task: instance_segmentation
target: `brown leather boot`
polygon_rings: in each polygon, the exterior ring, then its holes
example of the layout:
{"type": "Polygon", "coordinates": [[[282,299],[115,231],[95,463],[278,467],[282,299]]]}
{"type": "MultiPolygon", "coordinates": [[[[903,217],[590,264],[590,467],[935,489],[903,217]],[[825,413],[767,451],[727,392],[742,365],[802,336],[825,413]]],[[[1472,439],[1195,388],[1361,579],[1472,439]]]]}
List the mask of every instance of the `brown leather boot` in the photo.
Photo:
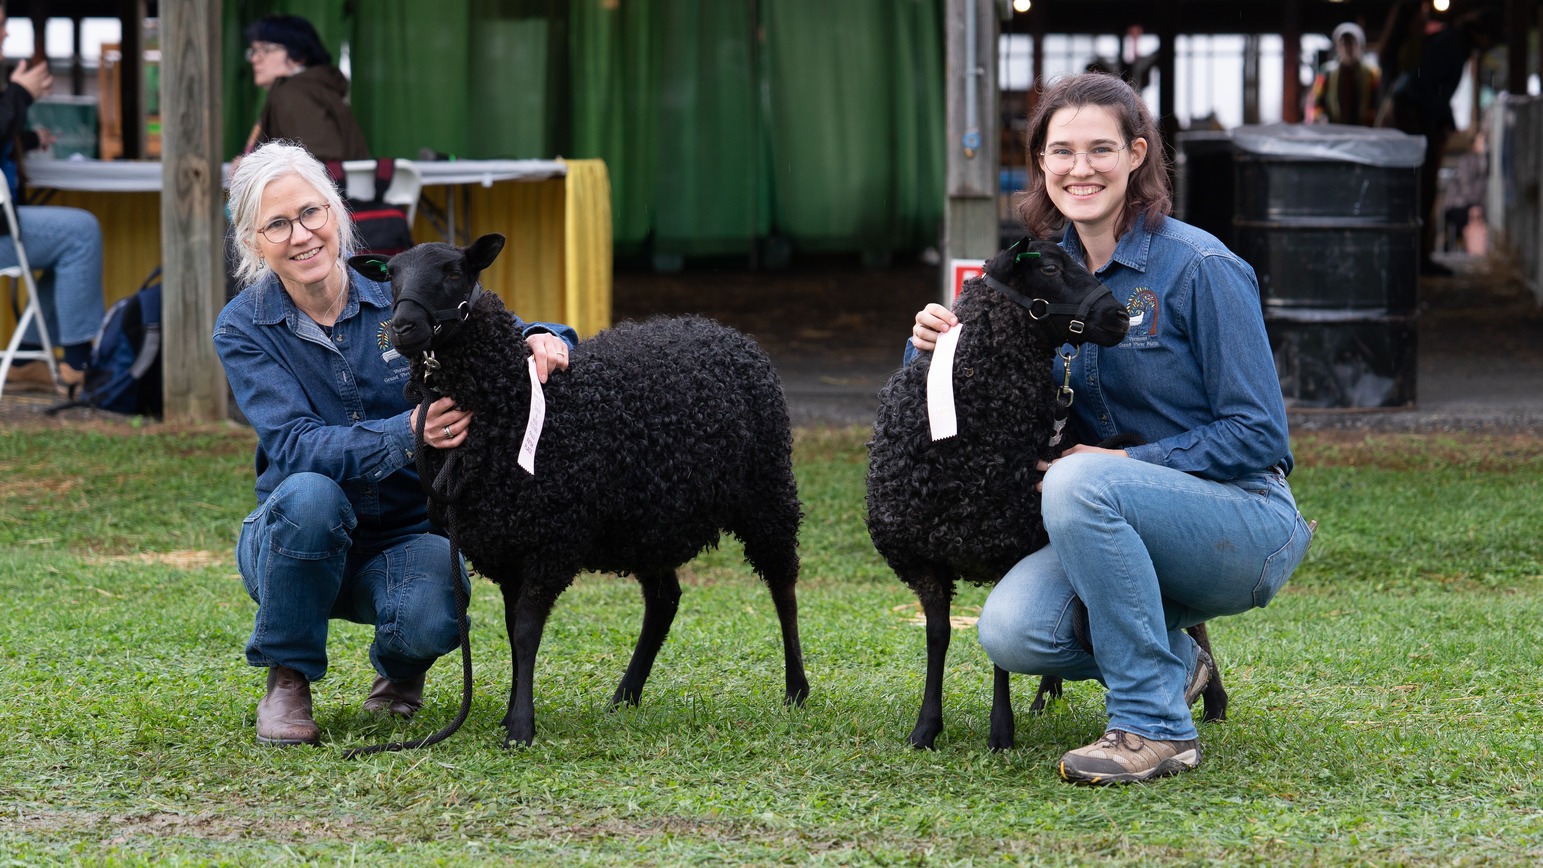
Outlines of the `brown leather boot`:
{"type": "Polygon", "coordinates": [[[376,677],[371,691],[363,706],[364,711],[381,715],[387,713],[409,719],[421,708],[425,676],[421,674],[413,678],[392,681],[384,677],[376,677]]]}
{"type": "Polygon", "coordinates": [[[312,702],[308,680],[296,670],[282,666],[274,666],[269,669],[266,695],[258,702],[256,729],[258,743],[288,747],[303,744],[319,745],[319,729],[312,716],[312,702]]]}

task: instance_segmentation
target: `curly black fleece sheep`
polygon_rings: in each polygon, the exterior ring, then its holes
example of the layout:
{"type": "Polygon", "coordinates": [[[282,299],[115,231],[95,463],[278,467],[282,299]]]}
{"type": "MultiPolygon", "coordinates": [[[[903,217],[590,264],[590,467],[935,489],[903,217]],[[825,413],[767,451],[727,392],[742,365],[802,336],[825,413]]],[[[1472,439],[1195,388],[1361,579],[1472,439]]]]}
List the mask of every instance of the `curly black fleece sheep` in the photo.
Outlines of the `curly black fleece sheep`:
{"type": "MultiPolygon", "coordinates": [[[[467,248],[427,243],[391,258],[387,266],[393,287],[393,341],[412,358],[412,385],[426,384],[475,414],[454,475],[461,492],[448,506],[431,499],[431,516],[457,540],[476,571],[501,586],[514,662],[510,701],[504,721],[508,743],[526,745],[534,739],[533,666],[546,619],[559,595],[584,569],[634,575],[642,586],[645,609],[640,639],[611,702],[636,704],[675,615],[681,594],[676,569],[729,532],[743,542],[746,559],[769,587],[782,628],[787,702],[801,703],[808,693],[797,626],[798,530],[802,515],[791,464],[792,433],[780,380],[768,357],[749,337],[702,317],[663,318],[619,325],[578,343],[567,370],[554,372],[544,387],[546,412],[531,474],[516,464],[530,409],[529,349],[497,295],[475,291],[477,276],[502,249],[502,236],[484,236],[467,248]],[[447,312],[439,329],[427,320],[431,312],[447,312]],[[467,299],[475,300],[463,321],[455,311],[467,299]],[[431,370],[421,350],[431,346],[437,367],[431,370]]],[[[436,476],[450,453],[429,449],[427,461],[436,476]]],[[[378,257],[357,257],[355,268],[379,270],[378,257]]]]}
{"type": "MultiPolygon", "coordinates": [[[[985,266],[986,277],[967,280],[953,308],[962,327],[952,369],[959,433],[936,441],[931,438],[926,390],[933,355],[924,354],[894,374],[882,391],[870,451],[867,504],[869,531],[878,551],[919,598],[926,618],[928,671],[922,707],[909,741],[918,748],[931,748],[942,727],[941,693],[944,661],[950,638],[949,610],[957,580],[994,584],[1013,565],[1048,542],[1041,521],[1036,462],[1057,454],[1055,412],[1059,384],[1053,381],[1051,362],[1058,347],[1067,342],[1112,345],[1123,339],[1130,321],[1126,310],[1101,283],[1054,243],[1027,240],[995,256],[985,266]]],[[[997,668],[988,744],[995,750],[1012,747],[1014,726],[1008,690],[1008,673],[997,668]]],[[[1058,678],[1041,689],[1059,690],[1058,678]]]]}

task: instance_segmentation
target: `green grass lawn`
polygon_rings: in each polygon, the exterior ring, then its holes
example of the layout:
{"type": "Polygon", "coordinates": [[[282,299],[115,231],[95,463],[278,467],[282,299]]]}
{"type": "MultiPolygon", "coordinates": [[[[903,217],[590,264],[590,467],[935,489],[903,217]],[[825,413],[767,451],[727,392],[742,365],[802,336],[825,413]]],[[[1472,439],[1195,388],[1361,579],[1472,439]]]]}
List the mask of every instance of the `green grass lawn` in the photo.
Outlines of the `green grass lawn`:
{"type": "MultiPolygon", "coordinates": [[[[1543,699],[1538,672],[1543,646],[1543,438],[1298,437],[1293,488],[1320,532],[1306,563],[1270,608],[1213,623],[1212,637],[1232,700],[1230,720],[1201,726],[1205,760],[1200,771],[1146,786],[1074,788],[1054,778],[1055,758],[1102,732],[1102,693],[1078,683],[1042,717],[1026,714],[1034,680],[1016,679],[1018,748],[998,755],[986,751],[991,670],[969,627],[957,629],[946,680],[945,730],[934,753],[907,746],[921,695],[925,648],[913,598],[874,553],[863,526],[864,431],[800,431],[796,461],[805,507],[801,623],[812,694],[805,708],[785,710],[775,613],[731,541],[688,565],[681,612],[638,709],[605,711],[642,617],[635,584],[608,576],[583,576],[562,599],[547,628],[536,675],[537,742],[527,750],[500,747],[510,665],[498,591],[483,580],[474,585],[472,638],[476,696],[467,726],[432,749],[344,760],[343,748],[429,734],[455,716],[461,679],[453,656],[431,671],[426,709],[406,726],[377,722],[358,711],[370,682],[367,629],[337,623],[331,643],[332,673],[314,688],[324,748],[281,750],[256,746],[252,727],[263,678],[241,655],[253,613],[229,551],[251,498],[251,435],[241,428],[0,429],[0,864],[115,863],[763,864],[1240,863],[1533,863],[1543,857],[1543,699]]],[[[972,616],[985,591],[965,587],[955,614],[972,616]]]]}

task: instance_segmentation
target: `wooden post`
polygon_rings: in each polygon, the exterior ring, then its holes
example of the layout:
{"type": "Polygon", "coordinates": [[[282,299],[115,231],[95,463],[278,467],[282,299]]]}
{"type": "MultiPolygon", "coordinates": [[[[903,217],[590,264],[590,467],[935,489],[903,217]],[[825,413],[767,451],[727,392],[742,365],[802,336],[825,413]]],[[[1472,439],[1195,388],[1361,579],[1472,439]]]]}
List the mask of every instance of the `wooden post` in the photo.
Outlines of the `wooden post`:
{"type": "Polygon", "coordinates": [[[227,386],[211,340],[212,327],[225,295],[223,256],[224,218],[221,188],[221,5],[204,0],[161,0],[163,138],[162,142],[163,378],[165,417],[167,421],[211,421],[226,418],[227,386]]]}
{"type": "Polygon", "coordinates": [[[1283,45],[1283,75],[1282,120],[1287,123],[1298,123],[1302,121],[1303,107],[1300,78],[1300,51],[1302,31],[1301,0],[1285,0],[1283,7],[1282,35],[1283,45]]]}
{"type": "MultiPolygon", "coordinates": [[[[122,128],[122,157],[126,159],[139,159],[145,156],[144,82],[143,59],[145,47],[144,31],[148,8],[147,0],[120,0],[121,45],[122,61],[120,65],[120,115],[122,128]]],[[[164,8],[161,12],[163,22],[166,14],[164,8]]]]}
{"type": "Polygon", "coordinates": [[[985,259],[999,250],[1000,230],[997,213],[999,166],[999,108],[997,76],[998,5],[994,0],[946,0],[946,64],[945,68],[947,197],[942,258],[942,293],[945,301],[951,301],[950,260],[958,258],[985,259]]]}

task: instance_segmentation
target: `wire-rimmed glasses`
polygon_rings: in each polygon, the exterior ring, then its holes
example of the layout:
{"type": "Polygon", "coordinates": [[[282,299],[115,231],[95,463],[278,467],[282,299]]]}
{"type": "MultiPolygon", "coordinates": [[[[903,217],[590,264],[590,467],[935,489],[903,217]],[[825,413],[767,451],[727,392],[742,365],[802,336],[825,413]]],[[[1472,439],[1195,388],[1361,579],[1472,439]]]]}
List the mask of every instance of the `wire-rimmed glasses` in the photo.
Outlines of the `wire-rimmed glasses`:
{"type": "Polygon", "coordinates": [[[1082,156],[1086,157],[1090,169],[1095,172],[1108,172],[1116,167],[1119,155],[1127,146],[1114,147],[1108,146],[1098,146],[1082,152],[1074,152],[1066,148],[1055,148],[1047,150],[1041,154],[1046,170],[1057,175],[1065,175],[1071,172],[1075,166],[1077,157],[1082,156]]]}
{"type": "Polygon", "coordinates": [[[247,62],[251,62],[259,56],[263,56],[283,48],[280,44],[265,42],[255,42],[245,50],[244,57],[247,62]]]}
{"type": "Polygon", "coordinates": [[[258,230],[270,243],[279,244],[287,243],[292,236],[294,224],[297,222],[308,231],[315,232],[324,226],[329,218],[330,204],[307,206],[296,218],[276,217],[258,230]]]}

